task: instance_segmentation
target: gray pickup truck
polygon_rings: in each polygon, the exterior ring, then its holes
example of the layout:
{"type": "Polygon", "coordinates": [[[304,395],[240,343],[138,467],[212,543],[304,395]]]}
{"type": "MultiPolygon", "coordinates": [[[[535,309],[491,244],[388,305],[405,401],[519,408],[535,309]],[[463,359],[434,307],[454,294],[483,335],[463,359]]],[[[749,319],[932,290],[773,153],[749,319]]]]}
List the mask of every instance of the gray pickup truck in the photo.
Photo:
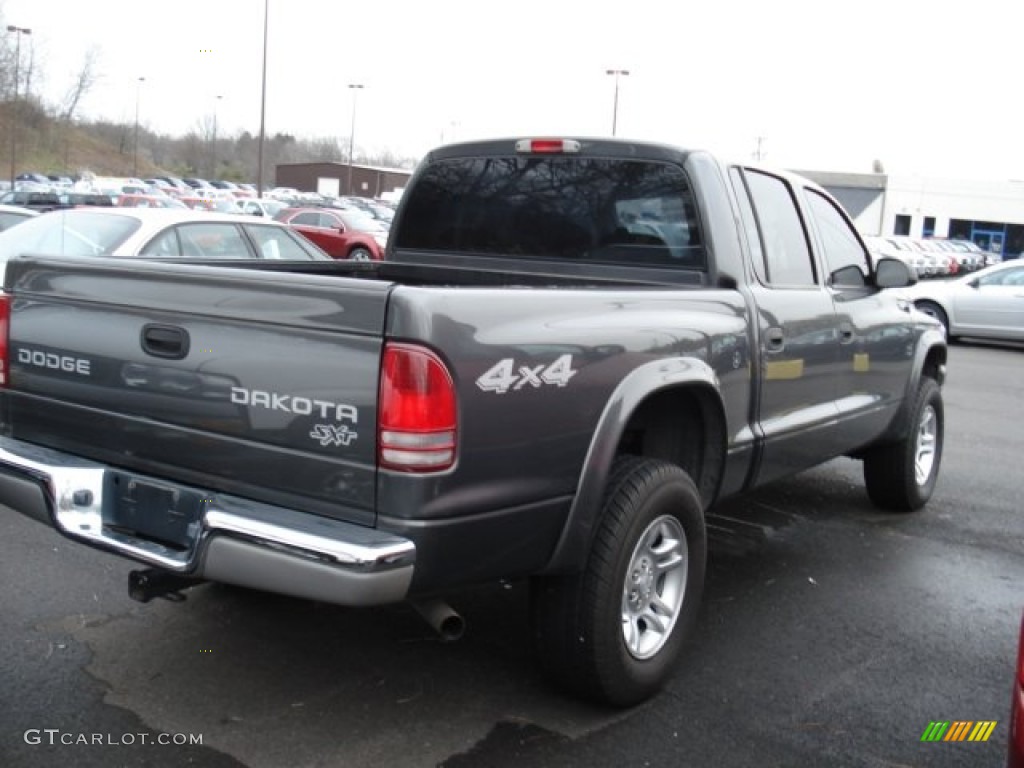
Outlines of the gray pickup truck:
{"type": "Polygon", "coordinates": [[[209,579],[354,607],[410,600],[448,637],[460,634],[463,622],[446,601],[457,589],[504,580],[529,580],[534,639],[541,663],[560,687],[592,700],[626,707],[654,694],[670,674],[698,613],[706,562],[705,512],[717,501],[843,455],[863,460],[867,494],[878,507],[905,512],[923,506],[933,491],[942,452],[946,342],[940,327],[892,291],[913,281],[902,261],[871,258],[845,212],[826,192],[805,179],[663,145],[588,139],[512,139],[444,146],[423,159],[393,221],[386,261],[376,263],[276,263],[208,265],[43,256],[11,259],[1,299],[0,502],[83,543],[146,565],[131,574],[131,593],[143,601],[209,579]]]}

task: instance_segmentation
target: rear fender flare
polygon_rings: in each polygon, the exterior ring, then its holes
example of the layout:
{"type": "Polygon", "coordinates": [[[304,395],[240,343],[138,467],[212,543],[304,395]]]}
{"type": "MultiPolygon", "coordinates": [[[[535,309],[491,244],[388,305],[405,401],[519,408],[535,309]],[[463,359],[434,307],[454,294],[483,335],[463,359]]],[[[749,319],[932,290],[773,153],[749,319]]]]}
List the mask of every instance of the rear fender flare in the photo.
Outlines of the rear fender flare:
{"type": "Polygon", "coordinates": [[[586,560],[605,489],[618,446],[634,413],[649,397],[663,391],[685,387],[698,387],[710,394],[723,412],[717,376],[708,364],[696,358],[672,358],[647,363],[634,370],[620,382],[609,398],[596,427],[583,464],[574,499],[557,545],[545,571],[561,572],[578,570],[586,560]]]}

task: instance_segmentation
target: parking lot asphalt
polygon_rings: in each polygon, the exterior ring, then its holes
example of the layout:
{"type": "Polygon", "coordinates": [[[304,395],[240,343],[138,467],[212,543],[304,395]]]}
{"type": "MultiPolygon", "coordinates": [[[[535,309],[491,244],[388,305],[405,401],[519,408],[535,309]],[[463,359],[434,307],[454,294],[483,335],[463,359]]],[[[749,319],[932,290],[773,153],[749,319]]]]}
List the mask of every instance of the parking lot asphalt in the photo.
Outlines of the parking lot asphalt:
{"type": "Polygon", "coordinates": [[[628,712],[594,709],[550,691],[531,659],[523,585],[497,585],[452,598],[469,625],[462,641],[443,644],[407,606],[351,610],[214,585],[196,588],[185,603],[135,603],[126,596],[131,564],[68,542],[43,526],[1,509],[0,766],[354,766],[537,767],[560,766],[1000,766],[1004,758],[1014,645],[1024,603],[1024,515],[1021,502],[1024,349],[965,343],[951,348],[946,400],[947,438],[940,483],[927,509],[910,515],[882,514],[868,504],[857,461],[841,459],[720,506],[710,520],[712,546],[705,600],[695,636],[664,694],[628,712]],[[986,743],[922,743],[922,733],[935,720],[998,721],[986,743]]]}

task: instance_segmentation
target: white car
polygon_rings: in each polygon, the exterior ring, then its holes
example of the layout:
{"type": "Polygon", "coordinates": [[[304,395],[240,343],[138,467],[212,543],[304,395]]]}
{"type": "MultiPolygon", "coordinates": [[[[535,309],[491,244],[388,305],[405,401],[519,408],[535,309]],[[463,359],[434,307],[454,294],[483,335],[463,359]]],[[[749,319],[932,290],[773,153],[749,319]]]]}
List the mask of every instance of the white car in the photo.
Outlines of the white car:
{"type": "Polygon", "coordinates": [[[948,338],[952,340],[961,336],[1007,340],[1024,340],[1024,260],[1010,260],[955,279],[917,284],[900,292],[921,311],[934,317],[945,327],[948,338]]]}
{"type": "Polygon", "coordinates": [[[225,214],[185,209],[159,208],[80,208],[54,211],[42,214],[0,234],[0,266],[12,258],[27,254],[77,257],[108,256],[120,257],[183,258],[200,260],[241,259],[330,260],[324,252],[287,226],[273,221],[258,220],[241,214],[225,214]]]}
{"type": "Polygon", "coordinates": [[[16,225],[22,223],[28,219],[37,216],[39,212],[18,206],[4,205],[0,205],[0,232],[16,225]]]}
{"type": "Polygon", "coordinates": [[[864,236],[865,243],[875,257],[886,257],[899,259],[905,263],[919,278],[930,277],[936,273],[937,264],[924,253],[907,245],[896,243],[882,236],[864,236]]]}
{"type": "Polygon", "coordinates": [[[238,207],[242,213],[267,219],[271,219],[287,207],[287,204],[278,200],[263,198],[240,198],[237,202],[238,207]]]}

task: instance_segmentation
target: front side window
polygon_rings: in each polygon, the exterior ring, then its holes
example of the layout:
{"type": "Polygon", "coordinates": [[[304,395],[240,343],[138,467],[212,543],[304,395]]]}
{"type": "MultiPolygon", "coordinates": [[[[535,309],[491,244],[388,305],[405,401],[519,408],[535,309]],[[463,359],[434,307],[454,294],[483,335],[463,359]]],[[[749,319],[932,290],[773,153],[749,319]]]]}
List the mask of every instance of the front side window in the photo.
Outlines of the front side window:
{"type": "Polygon", "coordinates": [[[212,259],[243,259],[252,258],[252,254],[242,233],[235,224],[223,223],[190,223],[177,226],[178,236],[181,242],[182,255],[189,258],[212,259]]]}
{"type": "Polygon", "coordinates": [[[811,253],[803,225],[794,199],[787,183],[780,178],[757,171],[747,170],[745,174],[762,238],[762,242],[766,263],[768,284],[775,286],[814,286],[816,282],[811,253]]]}
{"type": "Polygon", "coordinates": [[[182,255],[180,246],[178,240],[176,229],[172,227],[166,230],[146,244],[140,252],[140,255],[156,257],[178,257],[182,255]]]}
{"type": "Polygon", "coordinates": [[[465,158],[438,161],[425,168],[407,194],[397,248],[496,257],[599,262],[626,265],[640,264],[704,269],[706,260],[695,204],[686,176],[678,166],[661,162],[557,155],[465,158]]]}
{"type": "Polygon", "coordinates": [[[342,222],[334,215],[330,213],[321,213],[321,226],[326,228],[335,229],[339,229],[343,228],[342,222]]]}
{"type": "Polygon", "coordinates": [[[857,286],[866,285],[869,270],[867,255],[855,232],[847,220],[831,201],[813,189],[805,189],[810,211],[821,238],[827,270],[837,284],[857,286]]]}
{"type": "Polygon", "coordinates": [[[1017,286],[1024,285],[1024,267],[1016,268],[1017,267],[995,271],[983,276],[978,279],[978,284],[984,286],[1002,285],[1017,286]]]}
{"type": "Polygon", "coordinates": [[[304,239],[295,237],[287,228],[264,225],[253,225],[245,224],[245,229],[255,242],[261,258],[268,259],[297,260],[311,260],[320,257],[314,247],[303,245],[304,239]]]}

